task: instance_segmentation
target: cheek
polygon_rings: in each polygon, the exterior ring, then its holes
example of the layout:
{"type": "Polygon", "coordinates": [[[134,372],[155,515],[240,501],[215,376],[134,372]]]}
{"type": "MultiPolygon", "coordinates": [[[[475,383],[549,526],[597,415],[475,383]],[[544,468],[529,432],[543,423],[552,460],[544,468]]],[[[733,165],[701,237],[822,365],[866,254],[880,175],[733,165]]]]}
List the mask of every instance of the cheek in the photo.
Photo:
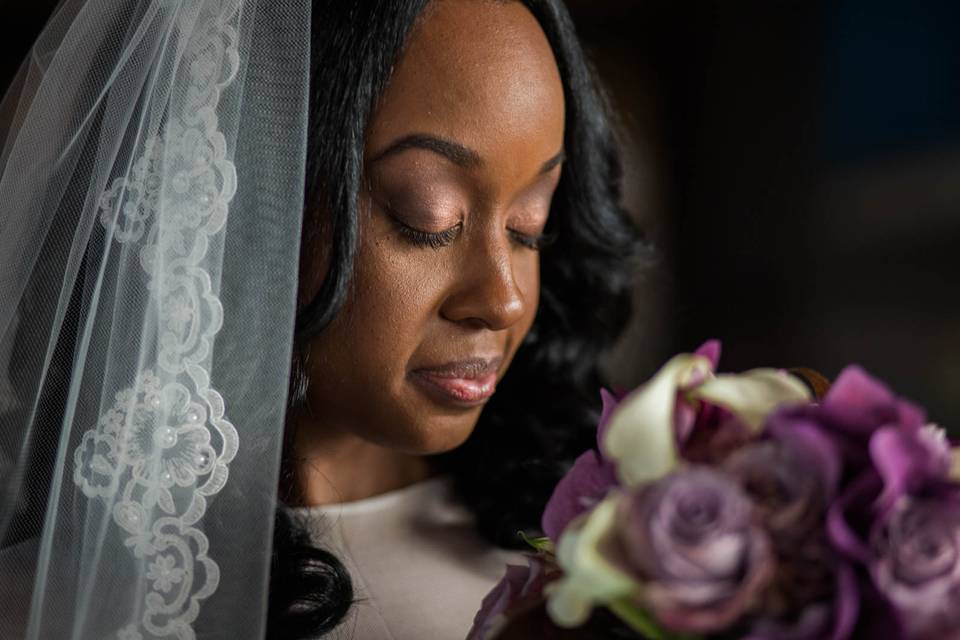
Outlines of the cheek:
{"type": "Polygon", "coordinates": [[[398,251],[395,240],[384,236],[383,230],[368,229],[360,246],[350,292],[341,311],[310,347],[310,392],[312,412],[319,424],[332,426],[382,444],[411,450],[425,447],[426,435],[421,433],[422,409],[412,398],[405,381],[411,357],[425,338],[444,285],[441,279],[448,270],[437,264],[437,257],[429,251],[398,251]]]}
{"type": "Polygon", "coordinates": [[[398,251],[395,246],[396,242],[374,229],[369,238],[362,243],[359,253],[353,288],[345,310],[345,317],[365,329],[353,334],[363,342],[355,346],[366,353],[371,352],[378,367],[395,376],[405,371],[408,360],[415,350],[436,311],[438,300],[445,285],[442,279],[447,271],[429,252],[410,252],[398,251]]]}

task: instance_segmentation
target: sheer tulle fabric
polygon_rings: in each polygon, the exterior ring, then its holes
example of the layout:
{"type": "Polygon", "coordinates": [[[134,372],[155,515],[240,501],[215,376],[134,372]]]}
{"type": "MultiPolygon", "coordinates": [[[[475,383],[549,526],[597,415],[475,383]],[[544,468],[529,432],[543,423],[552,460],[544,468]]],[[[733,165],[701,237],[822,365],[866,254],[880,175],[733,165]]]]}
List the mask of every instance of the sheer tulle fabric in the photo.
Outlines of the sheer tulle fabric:
{"type": "Polygon", "coordinates": [[[0,636],[7,638],[261,638],[264,632],[271,539],[292,341],[304,179],[311,4],[305,0],[87,0],[65,0],[47,25],[0,107],[0,538],[0,636]]]}

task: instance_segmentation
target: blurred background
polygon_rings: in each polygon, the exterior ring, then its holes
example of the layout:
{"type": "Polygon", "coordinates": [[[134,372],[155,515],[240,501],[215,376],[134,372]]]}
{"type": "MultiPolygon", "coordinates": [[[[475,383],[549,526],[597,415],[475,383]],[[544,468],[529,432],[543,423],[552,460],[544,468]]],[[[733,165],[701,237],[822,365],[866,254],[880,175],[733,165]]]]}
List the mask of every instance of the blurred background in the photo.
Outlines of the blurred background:
{"type": "MultiPolygon", "coordinates": [[[[566,0],[615,112],[626,161],[625,201],[658,248],[658,265],[647,273],[637,294],[636,321],[608,362],[617,383],[635,386],[674,352],[693,349],[712,336],[724,341],[723,370],[737,370],[757,366],[808,366],[833,378],[846,363],[859,363],[929,410],[931,419],[960,433],[960,240],[960,6],[957,1],[813,0],[566,0]]],[[[0,1],[0,86],[5,87],[55,4],[53,0],[0,1]]]]}
{"type": "Polygon", "coordinates": [[[859,363],[929,409],[930,418],[960,434],[960,153],[960,1],[837,0],[830,2],[773,0],[659,1],[567,0],[619,116],[628,165],[626,186],[629,204],[661,250],[662,266],[649,276],[638,297],[638,321],[613,364],[631,383],[643,378],[674,352],[693,349],[710,336],[723,340],[721,368],[735,370],[758,366],[809,366],[832,378],[848,363],[859,363]]]}

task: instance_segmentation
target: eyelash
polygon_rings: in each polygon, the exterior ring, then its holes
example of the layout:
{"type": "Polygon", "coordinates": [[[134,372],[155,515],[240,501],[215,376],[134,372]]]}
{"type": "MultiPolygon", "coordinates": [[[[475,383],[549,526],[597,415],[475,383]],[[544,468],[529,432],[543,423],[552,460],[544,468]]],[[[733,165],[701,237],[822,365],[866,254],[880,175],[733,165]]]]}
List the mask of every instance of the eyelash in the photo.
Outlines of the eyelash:
{"type": "Polygon", "coordinates": [[[436,233],[425,232],[406,225],[398,220],[394,219],[394,221],[402,235],[416,246],[428,246],[434,249],[439,249],[453,241],[458,234],[462,224],[462,222],[444,231],[436,233]]]}
{"type": "MultiPolygon", "coordinates": [[[[390,217],[396,225],[401,234],[416,246],[424,247],[428,246],[436,250],[448,245],[455,239],[462,227],[462,222],[444,231],[435,233],[425,232],[407,225],[392,215],[390,217]]],[[[539,251],[553,242],[556,238],[556,234],[542,234],[534,236],[519,233],[511,230],[510,232],[514,239],[523,246],[532,250],[539,251]]]]}

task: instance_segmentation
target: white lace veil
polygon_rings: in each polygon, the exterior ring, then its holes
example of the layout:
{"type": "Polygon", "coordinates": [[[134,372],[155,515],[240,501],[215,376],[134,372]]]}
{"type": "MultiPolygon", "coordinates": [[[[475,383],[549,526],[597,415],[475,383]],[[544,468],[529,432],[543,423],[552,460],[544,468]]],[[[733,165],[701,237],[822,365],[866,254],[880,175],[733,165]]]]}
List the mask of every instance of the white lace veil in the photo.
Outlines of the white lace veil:
{"type": "Polygon", "coordinates": [[[262,638],[265,630],[272,530],[293,333],[305,166],[310,24],[309,0],[64,0],[30,52],[0,110],[0,638],[53,638],[262,638]]]}

